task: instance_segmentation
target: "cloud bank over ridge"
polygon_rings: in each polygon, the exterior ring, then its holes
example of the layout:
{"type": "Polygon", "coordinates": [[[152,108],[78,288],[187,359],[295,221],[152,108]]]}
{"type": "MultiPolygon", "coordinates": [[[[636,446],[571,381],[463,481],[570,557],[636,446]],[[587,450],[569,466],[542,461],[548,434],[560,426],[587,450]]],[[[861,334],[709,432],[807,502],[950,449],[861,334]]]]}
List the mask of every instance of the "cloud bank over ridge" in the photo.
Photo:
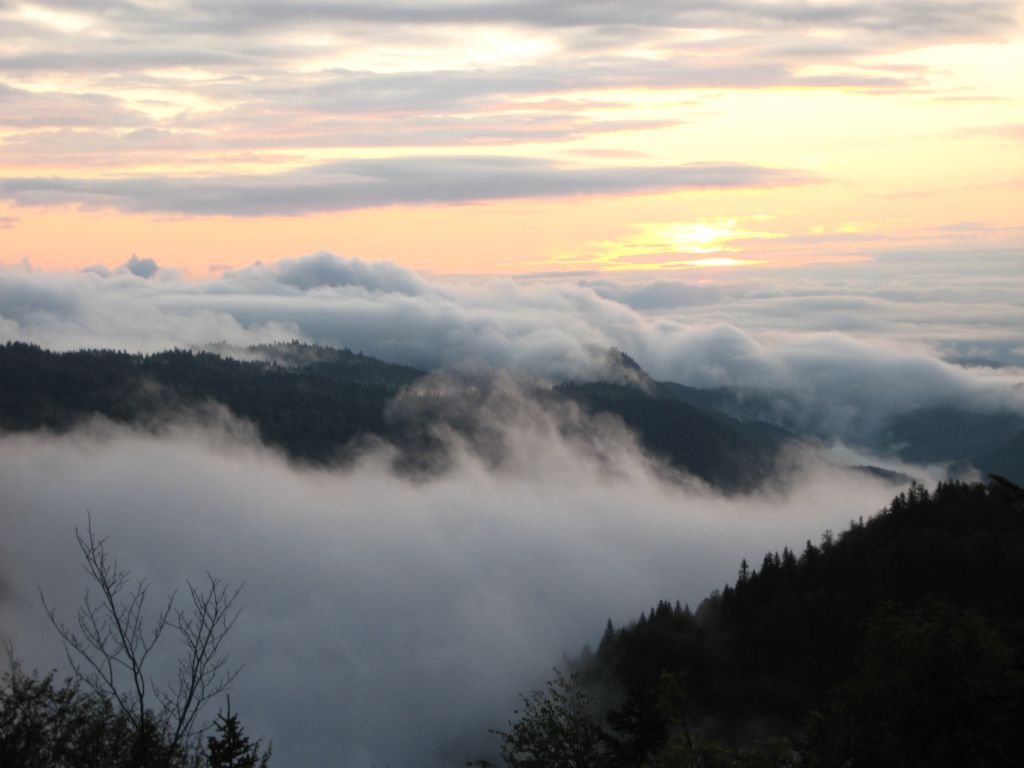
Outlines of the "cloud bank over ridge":
{"type": "Polygon", "coordinates": [[[806,271],[796,282],[772,272],[711,282],[660,278],[644,282],[606,277],[463,280],[434,280],[390,263],[371,263],[321,254],[225,272],[210,281],[190,281],[139,258],[113,272],[46,273],[23,267],[0,269],[0,338],[32,341],[51,348],[110,347],[142,351],[225,342],[236,346],[294,339],[347,347],[393,361],[429,369],[470,364],[516,369],[555,379],[599,376],[604,360],[594,353],[614,346],[633,356],[655,378],[697,386],[757,387],[784,394],[795,416],[848,439],[857,439],[896,412],[950,402],[985,410],[1024,409],[1020,370],[1024,365],[1023,279],[1010,254],[980,258],[971,279],[941,272],[941,260],[922,270],[896,256],[873,265],[806,271]]]}

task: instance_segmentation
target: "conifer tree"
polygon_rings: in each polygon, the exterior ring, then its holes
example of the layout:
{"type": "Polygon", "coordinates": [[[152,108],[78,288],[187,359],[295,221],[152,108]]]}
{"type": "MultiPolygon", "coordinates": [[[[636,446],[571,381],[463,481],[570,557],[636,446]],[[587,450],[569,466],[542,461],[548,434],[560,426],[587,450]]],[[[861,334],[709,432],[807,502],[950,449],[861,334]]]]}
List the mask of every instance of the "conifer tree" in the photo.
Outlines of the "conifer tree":
{"type": "Polygon", "coordinates": [[[237,715],[232,713],[230,707],[230,697],[228,697],[227,714],[219,713],[214,726],[217,735],[208,737],[207,742],[208,759],[210,768],[267,768],[271,751],[270,748],[260,756],[260,741],[252,742],[244,732],[237,715]]]}

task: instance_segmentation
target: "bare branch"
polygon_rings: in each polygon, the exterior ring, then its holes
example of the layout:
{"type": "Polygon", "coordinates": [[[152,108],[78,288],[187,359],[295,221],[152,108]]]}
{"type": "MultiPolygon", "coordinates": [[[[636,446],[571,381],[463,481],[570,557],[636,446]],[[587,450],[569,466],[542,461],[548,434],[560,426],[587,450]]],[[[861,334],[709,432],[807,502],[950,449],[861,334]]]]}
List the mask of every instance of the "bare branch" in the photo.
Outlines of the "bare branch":
{"type": "Polygon", "coordinates": [[[191,606],[186,609],[176,608],[177,591],[171,593],[158,613],[147,623],[145,611],[150,584],[143,578],[131,584],[131,574],[107,553],[107,537],[97,537],[89,515],[85,532],[75,529],[76,538],[84,559],[83,568],[97,594],[95,600],[87,588],[76,614],[75,630],[64,625],[40,592],[46,614],[63,641],[68,662],[76,678],[97,694],[109,697],[134,726],[141,747],[141,764],[148,767],[146,743],[148,730],[155,722],[168,755],[192,747],[211,723],[196,724],[204,706],[231,686],[242,667],[231,668],[221,647],[241,612],[234,606],[243,586],[231,590],[208,571],[202,587],[187,582],[191,606]],[[159,685],[148,673],[146,662],[168,628],[175,629],[182,647],[173,681],[159,685]]]}

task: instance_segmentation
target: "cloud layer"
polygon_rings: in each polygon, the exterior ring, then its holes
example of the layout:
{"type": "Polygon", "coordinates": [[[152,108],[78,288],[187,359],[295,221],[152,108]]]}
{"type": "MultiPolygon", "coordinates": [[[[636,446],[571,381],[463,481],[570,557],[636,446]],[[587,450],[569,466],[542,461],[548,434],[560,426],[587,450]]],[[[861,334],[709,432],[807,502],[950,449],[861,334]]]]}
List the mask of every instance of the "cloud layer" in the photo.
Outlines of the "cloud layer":
{"type": "Polygon", "coordinates": [[[471,364],[517,369],[557,379],[599,377],[604,362],[600,351],[614,346],[633,356],[654,377],[696,386],[755,387],[773,392],[796,424],[854,441],[870,436],[891,415],[919,407],[950,403],[987,410],[1024,408],[1020,369],[1024,366],[1023,282],[1015,254],[977,254],[973,277],[965,279],[937,258],[900,256],[871,265],[803,271],[799,280],[778,272],[712,282],[662,279],[642,282],[606,278],[436,281],[389,263],[369,263],[322,254],[229,271],[209,281],[187,281],[140,258],[113,272],[49,273],[20,268],[0,269],[0,339],[27,339],[52,348],[109,347],[148,351],[223,342],[236,346],[294,339],[347,347],[393,361],[431,369],[471,364]]]}
{"type": "MultiPolygon", "coordinates": [[[[614,114],[596,114],[580,94],[627,88],[645,89],[803,87],[856,87],[891,90],[928,87],[927,68],[879,62],[878,55],[944,44],[1003,40],[1016,29],[1019,6],[1010,0],[918,2],[731,2],[712,5],[651,0],[627,6],[606,2],[378,2],[216,2],[185,0],[169,8],[162,3],[41,0],[31,4],[0,2],[6,45],[0,64],[0,125],[13,131],[0,145],[0,158],[12,164],[48,164],[118,155],[118,163],[174,153],[198,161],[204,155],[279,147],[425,146],[558,140],[639,126],[614,114]]],[[[604,106],[622,105],[621,96],[611,95],[604,106]]]]}

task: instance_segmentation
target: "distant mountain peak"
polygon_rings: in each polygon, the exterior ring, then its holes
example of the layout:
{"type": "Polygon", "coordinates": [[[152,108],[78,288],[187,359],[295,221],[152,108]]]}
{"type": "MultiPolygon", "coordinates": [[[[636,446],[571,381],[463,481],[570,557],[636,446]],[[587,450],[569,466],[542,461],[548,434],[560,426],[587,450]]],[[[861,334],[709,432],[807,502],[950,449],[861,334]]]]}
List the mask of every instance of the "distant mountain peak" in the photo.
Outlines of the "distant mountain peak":
{"type": "Polygon", "coordinates": [[[652,393],[656,388],[656,382],[632,357],[615,347],[610,347],[603,349],[595,349],[595,378],[604,382],[637,388],[646,393],[652,393]]]}

